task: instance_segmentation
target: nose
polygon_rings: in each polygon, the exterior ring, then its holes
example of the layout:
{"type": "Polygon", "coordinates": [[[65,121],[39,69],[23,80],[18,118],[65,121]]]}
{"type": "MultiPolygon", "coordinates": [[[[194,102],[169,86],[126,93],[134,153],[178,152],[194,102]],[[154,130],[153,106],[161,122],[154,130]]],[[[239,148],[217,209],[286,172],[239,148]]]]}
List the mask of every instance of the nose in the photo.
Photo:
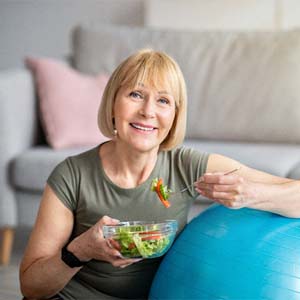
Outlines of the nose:
{"type": "Polygon", "coordinates": [[[153,118],[155,115],[155,105],[153,100],[149,98],[142,103],[142,106],[140,110],[140,114],[147,118],[153,118]]]}

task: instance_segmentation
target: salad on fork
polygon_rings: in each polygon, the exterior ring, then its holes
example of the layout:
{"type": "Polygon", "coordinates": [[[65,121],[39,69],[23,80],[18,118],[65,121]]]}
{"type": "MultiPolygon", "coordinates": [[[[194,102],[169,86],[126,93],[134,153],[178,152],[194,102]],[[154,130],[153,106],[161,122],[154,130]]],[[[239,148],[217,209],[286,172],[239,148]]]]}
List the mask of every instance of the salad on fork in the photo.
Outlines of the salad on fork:
{"type": "MultiPolygon", "coordinates": [[[[166,208],[168,208],[172,205],[171,204],[169,200],[170,196],[175,194],[184,192],[185,191],[189,188],[193,186],[196,182],[188,186],[177,192],[173,192],[172,190],[168,188],[168,186],[163,184],[163,179],[161,178],[154,178],[152,181],[151,187],[151,191],[153,191],[157,193],[157,195],[162,203],[166,208]]],[[[224,175],[228,175],[237,171],[242,167],[239,167],[224,173],[224,175]]]]}

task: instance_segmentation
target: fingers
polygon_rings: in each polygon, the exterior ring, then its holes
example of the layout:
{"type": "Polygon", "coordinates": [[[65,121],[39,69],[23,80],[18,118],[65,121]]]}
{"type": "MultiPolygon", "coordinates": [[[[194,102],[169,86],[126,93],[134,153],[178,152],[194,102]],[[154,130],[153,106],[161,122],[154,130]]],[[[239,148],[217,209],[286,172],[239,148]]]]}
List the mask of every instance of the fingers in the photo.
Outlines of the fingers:
{"type": "Polygon", "coordinates": [[[108,216],[103,216],[97,223],[84,233],[81,235],[85,237],[86,243],[90,246],[86,248],[89,249],[89,257],[93,259],[105,261],[110,263],[114,266],[123,268],[141,260],[139,259],[132,259],[124,258],[120,252],[121,248],[117,240],[109,239],[105,239],[103,235],[103,225],[117,225],[120,221],[116,219],[112,218],[108,216]]]}
{"type": "Polygon", "coordinates": [[[242,195],[230,190],[229,190],[226,192],[221,192],[213,190],[207,189],[209,190],[205,190],[196,188],[196,191],[202,195],[203,196],[209,198],[213,200],[228,201],[232,202],[236,202],[242,199],[242,195]]]}
{"type": "Polygon", "coordinates": [[[121,246],[120,246],[119,242],[113,239],[106,239],[108,245],[112,248],[114,248],[119,251],[121,250],[121,246]]]}
{"type": "Polygon", "coordinates": [[[104,216],[99,220],[99,224],[103,226],[104,225],[117,225],[120,221],[118,219],[112,218],[108,216],[104,216]]]}
{"type": "Polygon", "coordinates": [[[118,242],[113,240],[114,239],[105,239],[106,244],[108,248],[107,250],[106,248],[106,253],[110,256],[112,257],[123,258],[120,252],[121,248],[118,242]]]}
{"type": "Polygon", "coordinates": [[[113,266],[118,267],[126,267],[134,263],[138,262],[142,260],[142,258],[126,258],[122,256],[119,252],[113,252],[113,251],[109,254],[111,255],[110,260],[110,262],[113,266]]]}
{"type": "Polygon", "coordinates": [[[121,259],[113,263],[115,264],[112,264],[116,267],[124,268],[130,266],[130,265],[138,262],[142,260],[142,258],[139,258],[135,259],[121,259]]]}
{"type": "Polygon", "coordinates": [[[113,266],[118,267],[124,268],[132,264],[142,260],[142,258],[138,258],[134,259],[128,258],[128,259],[123,257],[119,250],[121,250],[121,248],[118,242],[112,239],[107,239],[106,242],[108,248],[110,248],[106,250],[106,253],[109,257],[109,261],[113,266]]]}
{"type": "Polygon", "coordinates": [[[102,229],[104,225],[116,225],[121,222],[117,219],[112,218],[108,216],[103,216],[97,223],[98,233],[97,238],[98,236],[98,251],[94,258],[106,261],[110,263],[115,267],[124,268],[143,259],[140,258],[135,259],[129,258],[124,258],[120,252],[121,248],[120,244],[116,240],[112,239],[104,239],[102,229]]]}
{"type": "Polygon", "coordinates": [[[202,183],[195,185],[196,190],[198,189],[203,191],[222,192],[231,192],[235,194],[238,194],[242,192],[243,190],[242,184],[220,184],[210,183],[212,184],[206,183],[202,183]]]}
{"type": "Polygon", "coordinates": [[[219,172],[215,172],[217,173],[206,173],[201,177],[200,178],[196,184],[206,183],[215,184],[233,184],[239,182],[243,182],[243,178],[236,174],[226,174],[219,172]]]}
{"type": "Polygon", "coordinates": [[[214,201],[229,208],[238,209],[238,208],[242,208],[247,206],[247,204],[244,197],[240,196],[238,197],[234,197],[233,199],[215,198],[210,198],[214,201]]]}
{"type": "Polygon", "coordinates": [[[204,176],[202,181],[199,181],[195,183],[195,189],[200,193],[210,193],[212,197],[216,198],[221,197],[219,198],[223,198],[223,195],[225,195],[225,199],[227,199],[227,194],[229,194],[233,196],[237,194],[242,194],[243,192],[243,186],[244,182],[243,178],[240,177],[235,175],[226,175],[226,176],[216,174],[218,175],[212,175],[204,176]]]}
{"type": "Polygon", "coordinates": [[[104,216],[93,226],[96,228],[97,234],[99,233],[101,237],[103,237],[103,233],[102,229],[104,225],[116,225],[121,222],[117,219],[112,218],[108,216],[104,216]]]}
{"type": "Polygon", "coordinates": [[[245,207],[246,203],[245,199],[247,199],[245,189],[245,183],[244,179],[236,174],[212,173],[205,173],[195,184],[195,190],[202,195],[219,203],[228,207],[233,208],[238,208],[245,207]]]}
{"type": "MultiPolygon", "coordinates": [[[[244,197],[240,196],[236,197],[230,198],[229,199],[219,198],[209,198],[211,199],[216,202],[227,207],[235,209],[242,208],[247,206],[247,203],[244,197]]],[[[206,197],[208,198],[210,197],[206,197]]]]}
{"type": "Polygon", "coordinates": [[[120,252],[113,248],[111,248],[111,249],[107,251],[108,258],[107,260],[115,267],[119,267],[123,268],[128,266],[141,260],[140,258],[135,259],[129,258],[125,258],[122,256],[120,252]]]}

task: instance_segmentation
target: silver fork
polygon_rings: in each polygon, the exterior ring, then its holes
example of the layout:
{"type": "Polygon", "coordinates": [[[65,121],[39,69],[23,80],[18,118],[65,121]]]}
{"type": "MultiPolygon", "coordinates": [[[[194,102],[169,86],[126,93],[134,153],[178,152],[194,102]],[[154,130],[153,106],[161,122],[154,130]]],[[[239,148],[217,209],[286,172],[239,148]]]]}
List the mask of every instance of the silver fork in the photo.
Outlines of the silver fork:
{"type": "MultiPolygon", "coordinates": [[[[189,185],[181,190],[176,192],[170,192],[170,195],[172,195],[185,192],[187,190],[195,184],[195,183],[200,182],[202,181],[197,181],[193,183],[194,184],[189,185]]],[[[241,169],[241,166],[239,166],[239,167],[225,173],[222,175],[228,175],[233,173],[241,169]]]]}

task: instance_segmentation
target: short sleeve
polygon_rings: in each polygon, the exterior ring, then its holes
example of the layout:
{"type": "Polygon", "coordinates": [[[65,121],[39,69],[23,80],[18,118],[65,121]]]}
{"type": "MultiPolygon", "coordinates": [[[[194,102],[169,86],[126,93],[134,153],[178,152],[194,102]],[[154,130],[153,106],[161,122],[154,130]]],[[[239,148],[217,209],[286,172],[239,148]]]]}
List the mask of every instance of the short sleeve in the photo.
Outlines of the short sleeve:
{"type": "MultiPolygon", "coordinates": [[[[202,153],[194,149],[186,147],[180,147],[174,152],[175,156],[174,158],[175,165],[174,169],[177,170],[178,181],[179,185],[184,186],[188,186],[190,187],[192,183],[199,179],[206,171],[208,159],[209,157],[209,153],[202,153]]],[[[191,196],[195,197],[195,192],[193,187],[187,189],[191,196]]]]}
{"type": "Polygon", "coordinates": [[[190,180],[196,180],[206,172],[207,165],[209,154],[204,152],[205,153],[202,153],[194,149],[186,147],[182,147],[179,151],[178,154],[179,166],[185,170],[186,174],[190,176],[190,180]]]}
{"type": "Polygon", "coordinates": [[[75,169],[70,158],[67,158],[55,167],[48,179],[47,183],[52,189],[56,195],[62,202],[64,205],[72,211],[75,211],[77,204],[77,191],[76,176],[75,169]]]}

